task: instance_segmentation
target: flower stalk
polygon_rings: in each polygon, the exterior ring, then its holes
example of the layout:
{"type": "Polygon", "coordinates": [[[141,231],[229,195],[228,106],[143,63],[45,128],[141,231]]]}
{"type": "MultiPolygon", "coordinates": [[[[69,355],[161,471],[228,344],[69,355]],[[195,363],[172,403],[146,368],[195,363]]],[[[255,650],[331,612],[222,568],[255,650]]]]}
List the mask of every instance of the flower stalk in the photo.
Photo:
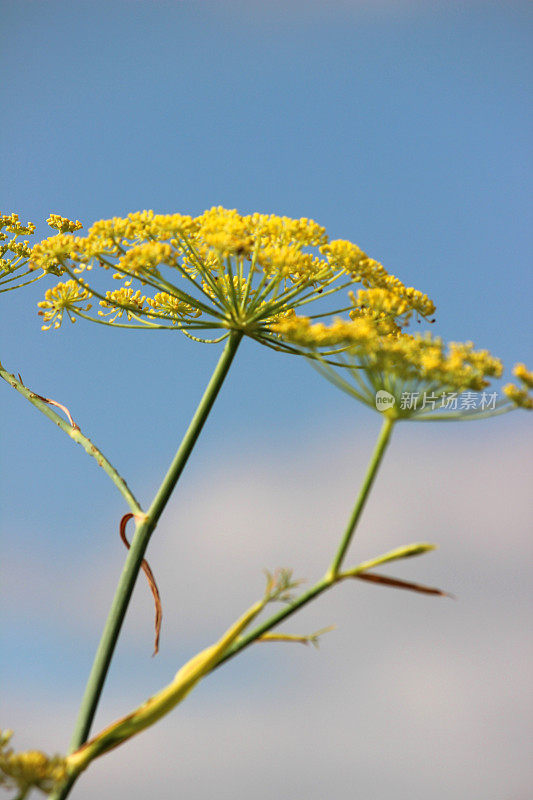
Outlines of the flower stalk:
{"type": "MultiPolygon", "coordinates": [[[[147,513],[137,525],[94,660],[80,708],[70,746],[70,752],[77,750],[87,739],[100,697],[122,625],[149,540],[166,505],[176,485],[222,385],[238,348],[242,335],[237,332],[231,332],[208,385],[168,471],[147,513]]],[[[64,799],[68,794],[73,782],[69,782],[60,793],[51,796],[64,799]]]]}
{"type": "Polygon", "coordinates": [[[326,575],[327,578],[335,578],[338,574],[344,558],[351,542],[359,520],[380,466],[391,436],[395,420],[391,417],[384,416],[380,433],[355,505],[345,531],[338,550],[326,575]]]}

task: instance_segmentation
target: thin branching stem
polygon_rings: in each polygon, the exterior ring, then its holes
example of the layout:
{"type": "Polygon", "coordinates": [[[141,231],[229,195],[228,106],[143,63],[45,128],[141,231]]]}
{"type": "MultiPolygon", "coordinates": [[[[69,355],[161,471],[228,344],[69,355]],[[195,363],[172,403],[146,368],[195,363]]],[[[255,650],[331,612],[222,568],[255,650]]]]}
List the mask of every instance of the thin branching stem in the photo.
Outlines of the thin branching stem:
{"type": "Polygon", "coordinates": [[[318,581],[315,585],[285,606],[236,642],[217,663],[217,667],[231,658],[282,622],[316,597],[329,589],[334,585],[350,576],[340,572],[340,566],[351,541],[369,492],[372,486],[381,462],[393,428],[395,420],[384,416],[383,424],[362,485],[353,510],[335,556],[330,567],[323,578],[318,581]]]}
{"type": "Polygon", "coordinates": [[[328,571],[327,576],[334,577],[338,575],[341,565],[352,539],[360,517],[380,466],[394,426],[395,419],[384,415],[381,430],[356,502],[337,552],[328,571]]]}
{"type": "Polygon", "coordinates": [[[216,668],[259,639],[266,633],[274,628],[284,620],[293,614],[316,597],[333,586],[336,581],[342,578],[323,578],[307,591],[290,603],[284,606],[278,611],[248,633],[242,636],[224,655],[217,664],[216,668]]]}
{"type": "Polygon", "coordinates": [[[52,406],[49,399],[45,398],[26,387],[23,382],[8,372],[0,364],[0,376],[10,385],[28,400],[72,439],[82,446],[88,454],[95,458],[98,464],[111,479],[126,501],[132,512],[136,515],[140,515],[144,513],[139,503],[127,485],[125,481],[103,454],[89,438],[83,434],[77,425],[73,425],[56,412],[52,406]]]}

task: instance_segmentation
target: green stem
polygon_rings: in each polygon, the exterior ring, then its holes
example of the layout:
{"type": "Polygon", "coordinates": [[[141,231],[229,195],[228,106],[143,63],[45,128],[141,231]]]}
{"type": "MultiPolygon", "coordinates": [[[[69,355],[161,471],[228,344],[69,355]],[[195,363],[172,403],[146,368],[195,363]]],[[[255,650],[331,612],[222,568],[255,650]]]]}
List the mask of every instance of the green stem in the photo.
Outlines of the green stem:
{"type": "Polygon", "coordinates": [[[84,435],[78,427],[68,422],[51,407],[58,404],[33,392],[12,374],[6,371],[0,363],[0,377],[15,389],[27,399],[71,438],[83,447],[88,454],[95,458],[97,462],[111,479],[123,496],[134,515],[142,515],[144,512],[123,478],[90,439],[84,435]]]}
{"type": "MultiPolygon", "coordinates": [[[[115,746],[154,722],[165,714],[185,696],[199,679],[236,655],[322,593],[348,578],[352,578],[374,565],[424,552],[432,547],[424,542],[396,549],[346,572],[340,572],[340,564],[347,549],[384,454],[395,421],[385,417],[367,472],[348,525],[333,563],[325,576],[306,592],[286,605],[246,635],[236,638],[265,605],[265,600],[254,605],[224,636],[214,647],[208,648],[193,659],[178,672],[173,683],[145,703],[136,711],[111,726],[87,745],[89,750],[80,749],[72,763],[78,766],[63,789],[51,795],[51,800],[64,800],[81,770],[85,769],[90,760],[115,746]],[[209,668],[205,669],[198,659],[209,658],[209,668]],[[184,674],[189,682],[185,685],[181,679],[184,674]],[[195,664],[195,671],[190,669],[195,664]]],[[[158,495],[165,493],[165,480],[160,489],[158,495]]],[[[71,752],[77,749],[73,742],[71,752]]]]}
{"type": "MultiPolygon", "coordinates": [[[[210,411],[235,355],[242,336],[241,332],[232,332],[228,340],[193,418],[169,469],[144,519],[138,524],[117,588],[100,641],[82,701],[70,747],[70,753],[79,748],[87,739],[119,634],[149,540],[163,510],[174,489],[210,411]]],[[[51,795],[52,800],[65,800],[74,781],[67,782],[61,791],[51,795]]]]}
{"type": "Polygon", "coordinates": [[[235,643],[219,661],[217,667],[234,656],[297,611],[316,597],[350,576],[350,573],[339,573],[342,562],[350,543],[374,481],[391,435],[395,420],[384,416],[383,424],[362,485],[346,529],[334,559],[325,576],[306,592],[273,615],[235,643]]]}
{"type": "Polygon", "coordinates": [[[265,633],[269,631],[319,595],[330,588],[337,582],[344,579],[344,576],[326,576],[290,604],[285,606],[236,642],[217,663],[215,669],[261,637],[265,633]]]}
{"type": "Polygon", "coordinates": [[[371,488],[375,479],[392,432],[395,420],[385,415],[382,425],[381,430],[354,508],[338,550],[326,575],[333,578],[338,575],[343,560],[351,541],[371,488]]]}

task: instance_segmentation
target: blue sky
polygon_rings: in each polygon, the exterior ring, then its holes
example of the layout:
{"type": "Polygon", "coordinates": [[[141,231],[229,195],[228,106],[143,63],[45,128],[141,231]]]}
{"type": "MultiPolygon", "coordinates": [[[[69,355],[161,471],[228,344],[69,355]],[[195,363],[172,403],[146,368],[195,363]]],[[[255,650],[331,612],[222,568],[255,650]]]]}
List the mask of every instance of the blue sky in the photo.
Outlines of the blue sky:
{"type": "MultiPolygon", "coordinates": [[[[532,359],[531,314],[531,5],[517,2],[236,2],[37,2],[4,0],[0,53],[2,109],[0,207],[39,224],[38,235],[49,235],[44,221],[51,212],[90,222],[140,209],[196,214],[213,205],[317,219],[332,237],[353,240],[405,282],[427,292],[437,303],[435,331],[453,340],[469,339],[502,357],[507,366],[532,359]]],[[[121,501],[87,457],[5,385],[3,392],[2,496],[6,574],[19,588],[7,597],[4,631],[14,664],[5,668],[7,681],[18,683],[15,699],[32,695],[53,710],[58,679],[64,688],[64,717],[54,747],[64,747],[105,607],[123,557],[115,526],[123,511],[121,501]],[[80,607],[95,607],[81,637],[75,634],[80,607]],[[59,592],[63,584],[80,597],[71,604],[59,592]]],[[[242,501],[252,517],[236,526],[245,533],[252,522],[259,475],[271,489],[263,504],[281,526],[310,524],[315,515],[327,525],[330,491],[336,499],[339,525],[352,500],[335,492],[358,481],[379,420],[336,391],[303,362],[245,342],[169,514],[178,520],[182,503],[192,531],[201,532],[198,503],[208,504],[205,481],[218,481],[228,489],[217,499],[222,529],[236,516],[232,477],[244,482],[242,501]],[[312,474],[324,477],[324,509],[310,511],[298,482],[300,475],[319,494],[312,474]],[[353,476],[335,479],[332,453],[346,471],[354,458],[353,476]],[[286,477],[282,486],[271,479],[278,472],[286,477]]],[[[67,404],[84,431],[97,441],[147,503],[170,459],[218,355],[216,347],[199,346],[174,333],[112,331],[80,322],[44,334],[34,308],[44,289],[43,284],[3,297],[1,362],[37,391],[67,404]]],[[[503,515],[499,523],[514,530],[516,548],[527,545],[515,527],[525,516],[526,500],[510,487],[525,472],[525,414],[469,426],[406,427],[398,433],[398,473],[389,472],[382,502],[398,481],[416,521],[402,529],[404,539],[428,538],[426,516],[418,517],[421,474],[408,472],[413,450],[429,475],[440,457],[438,484],[447,498],[445,464],[460,471],[454,501],[468,518],[470,497],[487,528],[499,485],[504,508],[514,497],[516,518],[503,515]],[[490,497],[472,459],[477,453],[505,465],[490,497]]],[[[107,696],[118,714],[173,675],[177,651],[162,653],[160,665],[142,660],[147,676],[126,691],[144,647],[129,630],[107,696]]],[[[177,649],[204,645],[242,609],[228,595],[213,623],[207,609],[195,628],[169,623],[177,649]]],[[[445,565],[433,580],[452,580],[463,555],[458,546],[431,556],[445,565]]],[[[501,603],[520,620],[524,605],[512,606],[518,578],[510,567],[507,584],[502,577],[501,603]]],[[[264,685],[245,670],[233,680],[229,666],[223,687],[237,704],[236,685],[264,685]]],[[[465,618],[479,620],[490,607],[488,589],[481,585],[465,618]]],[[[388,593],[376,606],[381,614],[417,612],[388,593]]],[[[258,574],[268,556],[283,558],[283,548],[262,547],[254,534],[258,574]]],[[[432,786],[431,771],[418,785],[405,782],[406,799],[432,786]]],[[[485,545],[494,557],[486,574],[496,576],[501,550],[485,545]]],[[[484,684],[496,691],[501,673],[496,665],[484,684]]],[[[155,541],[151,548],[163,574],[167,559],[155,541]]],[[[141,590],[133,614],[151,613],[141,590]]],[[[442,520],[431,533],[445,543],[449,530],[442,520]]],[[[187,790],[195,800],[210,796],[206,786],[187,790]]],[[[26,745],[31,747],[32,713],[20,713],[28,726],[26,745]]],[[[419,670],[428,655],[417,632],[419,670]]],[[[504,619],[487,637],[506,636],[504,619]]],[[[471,588],[465,573],[458,581],[467,599],[471,588]]],[[[16,728],[14,700],[5,723],[16,728]]],[[[384,548],[369,540],[365,557],[384,548]]],[[[390,768],[402,787],[400,761],[390,768]]],[[[291,674],[316,668],[308,659],[291,674]]],[[[175,579],[168,577],[167,596],[174,598],[175,579]]],[[[499,750],[488,746],[482,757],[491,760],[499,750]]],[[[381,783],[375,800],[391,796],[381,783]]],[[[235,594],[245,605],[249,596],[241,587],[235,594]]],[[[198,548],[208,560],[212,541],[198,548]]],[[[295,549],[294,568],[307,557],[295,549]]],[[[467,625],[456,647],[469,642],[467,625]]],[[[376,653],[380,643],[365,630],[376,653]]],[[[420,748],[430,733],[420,732],[420,748]]]]}

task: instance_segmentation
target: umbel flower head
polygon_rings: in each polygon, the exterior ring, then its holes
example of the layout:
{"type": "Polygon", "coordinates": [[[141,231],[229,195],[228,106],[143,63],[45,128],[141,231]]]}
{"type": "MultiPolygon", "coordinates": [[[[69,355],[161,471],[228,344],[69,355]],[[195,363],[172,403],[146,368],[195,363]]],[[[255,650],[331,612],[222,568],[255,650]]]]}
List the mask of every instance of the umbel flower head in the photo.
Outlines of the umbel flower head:
{"type": "Polygon", "coordinates": [[[321,357],[312,364],[336,386],[393,420],[445,420],[483,418],[518,407],[533,408],[533,400],[526,391],[533,385],[533,376],[522,363],[514,369],[525,388],[509,385],[504,388],[502,397],[498,401],[497,392],[489,392],[490,379],[499,378],[503,370],[501,362],[485,350],[475,350],[471,342],[446,344],[429,333],[412,335],[392,329],[378,318],[359,316],[348,322],[337,320],[330,326],[315,324],[308,318],[296,317],[278,322],[272,328],[290,341],[315,351],[327,343],[329,347],[346,347],[336,357],[336,369],[321,357]]]}
{"type": "Polygon", "coordinates": [[[217,206],[196,217],[178,214],[159,215],[146,211],[94,223],[86,237],[72,236],[73,230],[60,227],[61,233],[37,244],[32,250],[30,268],[63,273],[68,280],[49,290],[40,306],[45,328],[59,326],[66,312],[72,321],[78,316],[105,324],[130,328],[141,327],[178,330],[199,341],[220,341],[237,330],[272,348],[301,353],[299,344],[286,342],[271,326],[295,315],[296,311],[319,299],[326,306],[338,292],[361,282],[366,292],[358,305],[354,296],[313,317],[319,318],[342,312],[380,319],[396,330],[414,313],[426,317],[434,312],[434,304],[423,293],[404,285],[350,241],[329,241],[325,229],[313,221],[255,213],[247,216],[217,206]],[[110,277],[120,282],[118,288],[109,288],[110,277]]]}

